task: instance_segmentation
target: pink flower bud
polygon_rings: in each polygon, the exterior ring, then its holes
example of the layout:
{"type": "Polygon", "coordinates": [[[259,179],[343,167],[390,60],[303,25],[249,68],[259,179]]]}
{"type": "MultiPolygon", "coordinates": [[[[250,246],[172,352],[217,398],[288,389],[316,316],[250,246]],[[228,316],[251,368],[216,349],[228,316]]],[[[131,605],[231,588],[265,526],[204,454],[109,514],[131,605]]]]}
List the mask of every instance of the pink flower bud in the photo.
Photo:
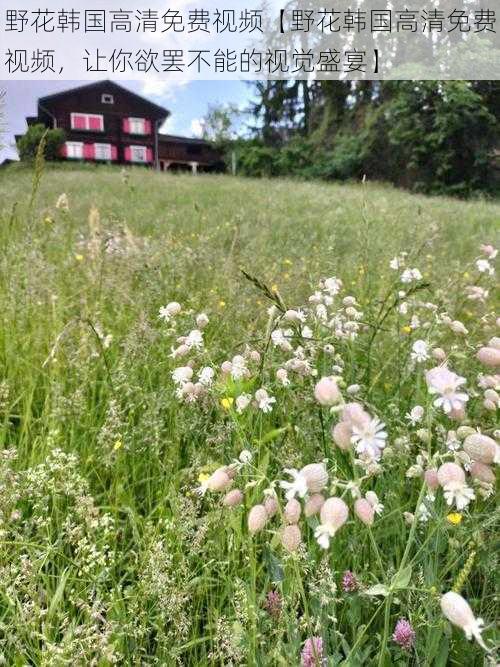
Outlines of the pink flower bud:
{"type": "Polygon", "coordinates": [[[250,533],[254,534],[258,532],[263,529],[267,521],[268,517],[266,510],[264,505],[259,504],[252,507],[248,515],[248,528],[250,533]]]}
{"type": "Polygon", "coordinates": [[[301,543],[301,533],[300,529],[296,524],[292,524],[285,527],[281,534],[281,542],[283,546],[287,551],[292,552],[297,550],[301,543]]]}
{"type": "Polygon", "coordinates": [[[256,350],[252,350],[249,355],[251,361],[255,363],[260,363],[261,357],[260,353],[256,350]]]}
{"type": "Polygon", "coordinates": [[[470,469],[470,473],[472,478],[492,485],[495,481],[495,475],[492,469],[487,465],[483,463],[479,462],[474,462],[470,469]]]}
{"type": "Polygon", "coordinates": [[[278,501],[275,496],[267,496],[264,502],[264,506],[267,512],[268,518],[272,518],[277,512],[279,508],[278,501]]]}
{"type": "Polygon", "coordinates": [[[303,467],[300,472],[305,478],[307,482],[308,492],[315,493],[319,492],[325,488],[328,482],[328,474],[325,467],[322,463],[317,464],[309,464],[303,467]]]}
{"type": "Polygon", "coordinates": [[[465,474],[462,468],[458,465],[454,463],[449,462],[441,465],[437,472],[439,484],[443,487],[451,483],[456,483],[460,484],[465,483],[465,474]]]}
{"type": "Polygon", "coordinates": [[[321,509],[325,502],[325,497],[321,494],[312,494],[308,499],[305,505],[304,511],[306,517],[312,516],[320,512],[321,509]]]}
{"type": "Polygon", "coordinates": [[[370,423],[371,419],[370,417],[359,403],[352,402],[345,405],[342,412],[342,421],[347,422],[351,426],[353,425],[357,427],[362,429],[370,423]]]}
{"type": "Polygon", "coordinates": [[[223,491],[231,484],[231,480],[224,468],[219,468],[211,475],[207,482],[208,489],[212,491],[223,491]]]}
{"type": "Polygon", "coordinates": [[[450,591],[443,595],[441,599],[441,608],[444,615],[450,622],[463,630],[468,639],[474,637],[481,646],[486,649],[481,637],[481,633],[482,619],[476,619],[468,602],[462,596],[457,593],[450,591]]]}
{"type": "Polygon", "coordinates": [[[314,396],[320,405],[327,406],[331,406],[337,403],[341,400],[341,395],[336,382],[332,377],[322,377],[317,383],[314,390],[314,396]]]}
{"type": "Polygon", "coordinates": [[[497,446],[495,441],[491,438],[485,435],[478,433],[467,436],[463,444],[463,448],[473,461],[478,461],[485,464],[490,464],[494,462],[497,452],[497,446]]]}
{"type": "Polygon", "coordinates": [[[284,511],[284,518],[287,523],[292,524],[296,524],[300,518],[301,512],[301,505],[299,501],[293,498],[286,503],[284,511]]]}
{"type": "Polygon", "coordinates": [[[500,367],[500,350],[493,347],[481,347],[478,351],[476,355],[477,359],[484,365],[493,368],[500,367]]]}
{"type": "Polygon", "coordinates": [[[452,408],[448,413],[448,417],[453,420],[456,421],[462,421],[465,419],[466,415],[465,411],[463,407],[459,407],[461,408],[452,408]]]}
{"type": "Polygon", "coordinates": [[[232,365],[231,361],[227,361],[226,359],[221,365],[221,369],[222,373],[226,375],[231,373],[232,369],[232,365]]]}
{"type": "Polygon", "coordinates": [[[424,475],[424,479],[429,489],[434,490],[439,486],[438,474],[436,469],[432,468],[425,471],[424,475]]]}
{"type": "Polygon", "coordinates": [[[489,340],[488,345],[488,346],[495,349],[500,350],[500,337],[493,337],[489,340]]]}
{"type": "Polygon", "coordinates": [[[367,499],[362,498],[355,501],[354,508],[355,513],[358,517],[365,525],[370,526],[374,523],[374,510],[371,504],[366,500],[367,499]]]}
{"type": "Polygon", "coordinates": [[[440,362],[444,362],[446,358],[446,354],[444,350],[443,349],[438,347],[439,348],[434,348],[432,351],[433,358],[440,362]]]}
{"type": "Polygon", "coordinates": [[[332,437],[336,445],[342,450],[346,451],[350,449],[351,445],[352,429],[349,423],[342,421],[334,426],[332,430],[332,437]]]}
{"type": "Polygon", "coordinates": [[[335,529],[339,529],[347,520],[348,516],[348,508],[346,504],[342,499],[335,497],[331,497],[326,500],[321,509],[320,516],[322,524],[327,524],[332,525],[335,529]]]}
{"type": "Polygon", "coordinates": [[[243,493],[238,489],[233,489],[225,495],[223,500],[223,504],[228,507],[235,507],[239,505],[243,500],[243,493]]]}

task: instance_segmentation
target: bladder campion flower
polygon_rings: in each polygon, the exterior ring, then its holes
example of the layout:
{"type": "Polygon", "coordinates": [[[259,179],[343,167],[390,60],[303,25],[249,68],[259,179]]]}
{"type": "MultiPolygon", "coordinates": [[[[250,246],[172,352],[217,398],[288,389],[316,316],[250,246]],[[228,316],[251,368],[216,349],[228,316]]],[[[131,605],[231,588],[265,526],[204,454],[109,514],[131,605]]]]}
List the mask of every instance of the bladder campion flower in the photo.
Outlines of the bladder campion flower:
{"type": "Polygon", "coordinates": [[[441,608],[444,615],[450,622],[463,630],[468,640],[474,637],[480,646],[486,650],[488,650],[481,637],[482,627],[484,623],[482,619],[478,618],[476,619],[468,602],[458,593],[451,591],[444,594],[441,599],[441,608]]]}

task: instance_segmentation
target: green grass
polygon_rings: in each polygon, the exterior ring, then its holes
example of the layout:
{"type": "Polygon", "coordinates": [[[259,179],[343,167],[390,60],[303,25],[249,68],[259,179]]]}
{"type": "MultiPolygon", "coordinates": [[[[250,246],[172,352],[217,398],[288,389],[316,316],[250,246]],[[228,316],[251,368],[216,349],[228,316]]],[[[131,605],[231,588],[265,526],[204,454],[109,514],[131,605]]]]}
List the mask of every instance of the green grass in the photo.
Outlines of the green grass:
{"type": "Polygon", "coordinates": [[[462,572],[461,591],[488,626],[483,636],[491,646],[495,640],[495,496],[475,498],[456,527],[445,518],[450,511],[438,490],[429,521],[408,526],[402,512],[414,512],[423,484],[405,473],[424,454],[438,463],[454,458],[445,445],[447,431],[458,427],[431,404],[422,368],[408,363],[412,343],[420,337],[446,350],[453,370],[467,378],[467,424],[493,435],[500,413],[485,409],[474,352],[495,334],[495,279],[476,272],[479,244],[499,242],[500,204],[415,196],[380,185],[330,185],[290,181],[243,180],[222,176],[169,176],[138,169],[123,173],[113,168],[44,167],[34,187],[32,170],[20,166],[0,171],[0,430],[4,451],[0,465],[0,652],[8,665],[176,665],[298,665],[304,639],[321,634],[330,665],[483,665],[484,651],[443,620],[438,597],[453,586],[462,572]],[[317,519],[301,520],[303,546],[291,556],[280,545],[278,517],[252,538],[245,517],[272,481],[286,478],[283,469],[328,459],[329,480],[359,480],[363,474],[351,457],[334,446],[329,429],[339,418],[313,402],[314,378],[291,375],[291,387],[279,387],[274,373],[291,356],[268,345],[270,300],[298,308],[329,275],[343,279],[342,296],[354,294],[362,312],[360,336],[355,340],[338,339],[318,324],[311,342],[293,338],[307,349],[318,376],[331,374],[334,363],[342,368],[341,388],[360,384],[358,400],[387,425],[391,455],[382,458],[381,475],[360,481],[363,493],[374,489],[386,507],[369,530],[352,514],[353,499],[338,485],[330,494],[344,495],[351,517],[324,553],[313,538],[317,519]],[[264,356],[247,380],[232,382],[219,378],[208,394],[196,404],[183,404],[175,395],[171,372],[192,358],[198,367],[219,364],[244,351],[246,342],[264,356]],[[244,448],[254,456],[234,482],[246,492],[244,505],[229,511],[215,492],[197,498],[198,476],[232,462],[244,448]],[[424,274],[406,315],[397,313],[395,298],[402,286],[388,261],[402,251],[408,252],[407,263],[424,274]],[[175,361],[169,356],[177,338],[195,328],[194,317],[202,311],[209,315],[204,351],[175,361]],[[262,383],[277,400],[272,412],[225,410],[220,399],[254,392],[262,383]],[[406,654],[390,638],[398,618],[409,618],[416,632],[416,647],[406,654]],[[418,302],[430,302],[468,327],[468,336],[456,335],[418,302]],[[405,415],[416,403],[425,407],[429,439],[408,424],[405,415]],[[184,306],[174,328],[158,319],[158,308],[174,300],[184,306]],[[387,597],[366,595],[365,590],[378,583],[388,586],[398,572],[408,578],[387,597]],[[477,283],[490,288],[486,304],[466,300],[464,286],[477,283]],[[271,588],[280,591],[282,612],[273,619],[262,605],[271,588]],[[362,590],[348,595],[340,587],[343,571],[354,571],[362,590]],[[335,345],[336,359],[313,347],[318,340],[335,345]],[[407,328],[414,313],[430,327],[407,328]],[[62,192],[68,196],[69,211],[55,208],[62,192]],[[261,289],[243,276],[242,269],[262,282],[261,289]]]}

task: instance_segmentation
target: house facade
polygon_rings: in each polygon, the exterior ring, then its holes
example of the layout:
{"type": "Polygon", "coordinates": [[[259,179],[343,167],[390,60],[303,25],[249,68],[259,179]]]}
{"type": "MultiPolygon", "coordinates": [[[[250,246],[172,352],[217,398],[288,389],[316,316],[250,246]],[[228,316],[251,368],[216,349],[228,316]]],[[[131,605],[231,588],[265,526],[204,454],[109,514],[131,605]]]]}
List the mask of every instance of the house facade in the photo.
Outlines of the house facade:
{"type": "Polygon", "coordinates": [[[161,170],[215,171],[223,168],[222,156],[207,141],[164,134],[158,130],[170,114],[168,110],[132,92],[112,81],[103,81],[86,85],[38,99],[38,116],[26,118],[28,126],[40,123],[49,128],[62,128],[67,138],[61,150],[61,158],[66,160],[104,162],[126,165],[145,165],[161,170]]]}

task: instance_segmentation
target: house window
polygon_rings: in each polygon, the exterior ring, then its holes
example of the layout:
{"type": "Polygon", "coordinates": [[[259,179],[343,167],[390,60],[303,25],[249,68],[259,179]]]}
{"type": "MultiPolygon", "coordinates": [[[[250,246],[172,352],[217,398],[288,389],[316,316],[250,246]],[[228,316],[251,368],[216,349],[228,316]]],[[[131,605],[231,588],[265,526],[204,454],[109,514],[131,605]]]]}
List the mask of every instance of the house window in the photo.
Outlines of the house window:
{"type": "Polygon", "coordinates": [[[151,134],[151,121],[141,118],[130,117],[123,120],[123,129],[125,133],[135,135],[147,135],[151,134]]]}
{"type": "Polygon", "coordinates": [[[101,101],[103,104],[114,104],[114,96],[111,94],[105,94],[102,94],[101,101]]]}
{"type": "Polygon", "coordinates": [[[102,115],[93,114],[71,113],[71,129],[76,130],[96,131],[100,132],[104,131],[104,119],[102,115]]]}
{"type": "Polygon", "coordinates": [[[81,142],[66,142],[65,147],[66,145],[66,157],[69,159],[82,159],[84,156],[84,144],[81,142]]]}
{"type": "Polygon", "coordinates": [[[94,155],[96,160],[108,161],[112,160],[112,149],[110,144],[95,143],[94,146],[94,155]]]}
{"type": "Polygon", "coordinates": [[[130,153],[131,161],[138,163],[143,163],[147,162],[147,148],[143,146],[130,146],[130,153]]]}

